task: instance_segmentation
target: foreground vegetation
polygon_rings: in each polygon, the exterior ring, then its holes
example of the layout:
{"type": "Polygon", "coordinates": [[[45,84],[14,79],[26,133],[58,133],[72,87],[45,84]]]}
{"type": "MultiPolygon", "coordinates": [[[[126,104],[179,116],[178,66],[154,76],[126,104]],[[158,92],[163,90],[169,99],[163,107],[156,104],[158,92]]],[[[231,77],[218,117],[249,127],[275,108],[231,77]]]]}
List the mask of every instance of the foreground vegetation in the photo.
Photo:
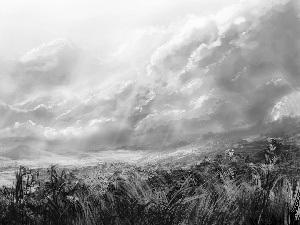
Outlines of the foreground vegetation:
{"type": "Polygon", "coordinates": [[[299,224],[298,219],[300,212],[300,184],[297,177],[298,169],[297,158],[298,151],[280,151],[281,143],[275,139],[270,139],[268,148],[262,152],[265,161],[258,163],[253,163],[248,155],[236,155],[233,150],[226,150],[224,154],[216,155],[214,159],[206,158],[202,161],[185,169],[157,166],[137,166],[125,164],[102,164],[90,171],[71,170],[63,170],[52,165],[47,171],[36,170],[32,171],[22,166],[16,173],[16,180],[13,187],[4,187],[0,189],[0,224],[64,224],[131,225],[135,224],[140,225],[201,224],[205,225],[230,224],[234,225],[267,224],[299,224]]]}

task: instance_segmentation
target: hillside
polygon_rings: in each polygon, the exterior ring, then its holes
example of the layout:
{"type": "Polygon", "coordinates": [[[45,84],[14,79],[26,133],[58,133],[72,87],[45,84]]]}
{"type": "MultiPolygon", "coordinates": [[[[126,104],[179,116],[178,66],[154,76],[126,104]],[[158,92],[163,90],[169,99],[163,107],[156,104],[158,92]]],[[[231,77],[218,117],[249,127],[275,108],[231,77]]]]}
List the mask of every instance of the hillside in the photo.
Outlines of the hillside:
{"type": "Polygon", "coordinates": [[[51,154],[44,151],[38,150],[34,148],[27,145],[20,145],[16,147],[5,151],[1,153],[0,152],[0,156],[8,158],[12,160],[31,160],[42,159],[40,158],[51,156],[51,154]]]}

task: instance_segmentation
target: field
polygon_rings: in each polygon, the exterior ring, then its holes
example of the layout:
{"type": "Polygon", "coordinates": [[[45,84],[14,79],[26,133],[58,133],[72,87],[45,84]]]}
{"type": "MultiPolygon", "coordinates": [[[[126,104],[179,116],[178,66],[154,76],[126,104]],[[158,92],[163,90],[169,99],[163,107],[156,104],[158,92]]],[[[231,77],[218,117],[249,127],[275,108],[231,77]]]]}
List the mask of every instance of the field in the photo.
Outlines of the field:
{"type": "Polygon", "coordinates": [[[0,224],[88,224],[119,225],[135,224],[139,225],[228,224],[239,224],[243,225],[258,224],[299,224],[298,219],[300,211],[300,184],[297,175],[300,171],[299,159],[300,155],[299,148],[291,142],[285,141],[283,145],[277,145],[267,140],[259,140],[251,142],[243,141],[236,143],[226,141],[211,146],[205,151],[200,153],[193,149],[183,154],[184,148],[168,156],[147,157],[139,163],[119,162],[114,163],[104,162],[87,166],[65,168],[58,166],[51,166],[47,168],[34,168],[20,167],[16,172],[13,186],[3,186],[0,191],[0,224]],[[266,150],[275,147],[276,157],[266,162],[266,150]],[[234,144],[234,150],[226,148],[234,144]],[[214,147],[216,151],[207,151],[214,147]]]}

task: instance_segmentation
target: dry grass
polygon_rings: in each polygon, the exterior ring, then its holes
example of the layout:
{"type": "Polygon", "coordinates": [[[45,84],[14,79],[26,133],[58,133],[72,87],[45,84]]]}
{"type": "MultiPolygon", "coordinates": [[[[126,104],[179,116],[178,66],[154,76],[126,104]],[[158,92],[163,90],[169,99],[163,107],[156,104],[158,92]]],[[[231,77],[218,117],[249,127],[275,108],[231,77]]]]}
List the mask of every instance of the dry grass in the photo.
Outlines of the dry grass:
{"type": "Polygon", "coordinates": [[[216,225],[223,224],[260,225],[271,224],[290,225],[299,224],[298,219],[300,212],[300,182],[285,169],[287,161],[274,165],[246,163],[233,157],[226,159],[218,155],[214,160],[206,160],[188,169],[174,169],[155,167],[140,167],[123,164],[108,164],[100,166],[93,170],[95,173],[83,171],[73,171],[60,170],[53,166],[48,169],[47,173],[41,176],[40,171],[31,171],[22,167],[16,174],[16,182],[13,188],[3,187],[0,191],[0,224],[40,224],[117,225],[141,225],[202,224],[216,225]]]}

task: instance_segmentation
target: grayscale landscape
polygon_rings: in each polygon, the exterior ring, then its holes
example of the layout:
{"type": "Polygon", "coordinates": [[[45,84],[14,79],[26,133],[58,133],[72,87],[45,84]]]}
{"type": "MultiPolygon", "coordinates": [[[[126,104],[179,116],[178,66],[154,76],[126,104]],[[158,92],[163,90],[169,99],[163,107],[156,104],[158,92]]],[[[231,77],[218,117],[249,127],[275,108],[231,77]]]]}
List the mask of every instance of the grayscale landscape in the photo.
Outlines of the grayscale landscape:
{"type": "Polygon", "coordinates": [[[286,225],[299,225],[300,205],[300,16],[300,3],[296,0],[171,0],[142,1],[138,0],[73,0],[52,0],[0,1],[0,99],[0,224],[143,225],[182,225],[186,224],[229,225],[271,224],[286,225]]]}

